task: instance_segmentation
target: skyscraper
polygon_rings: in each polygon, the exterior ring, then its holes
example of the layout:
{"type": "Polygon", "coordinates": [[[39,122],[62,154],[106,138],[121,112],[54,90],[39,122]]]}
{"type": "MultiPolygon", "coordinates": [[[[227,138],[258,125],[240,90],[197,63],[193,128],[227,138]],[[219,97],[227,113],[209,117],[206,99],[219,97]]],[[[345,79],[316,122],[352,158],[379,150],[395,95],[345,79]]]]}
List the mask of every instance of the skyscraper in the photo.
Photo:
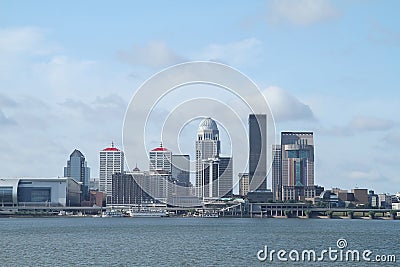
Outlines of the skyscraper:
{"type": "Polygon", "coordinates": [[[266,177],[267,179],[267,123],[266,114],[250,114],[248,124],[249,122],[249,191],[262,190],[266,190],[267,188],[266,177]]]}
{"type": "Polygon", "coordinates": [[[208,117],[202,120],[197,131],[196,152],[196,195],[201,198],[204,196],[203,188],[207,183],[208,178],[204,175],[203,168],[204,170],[203,162],[212,159],[219,157],[220,151],[219,131],[215,121],[208,117]]]}
{"type": "Polygon", "coordinates": [[[172,171],[172,152],[164,147],[163,148],[162,143],[161,143],[159,147],[152,149],[149,153],[149,160],[150,158],[149,167],[149,171],[154,173],[156,172],[162,174],[168,174],[170,175],[172,171]]]}
{"type": "Polygon", "coordinates": [[[282,180],[281,177],[281,145],[273,145],[272,148],[272,160],[273,158],[272,167],[272,189],[273,195],[275,200],[281,200],[281,192],[282,194],[281,185],[282,180]]]}
{"type": "Polygon", "coordinates": [[[232,195],[233,173],[233,161],[231,157],[226,157],[220,156],[220,148],[219,131],[215,121],[208,117],[202,120],[197,131],[196,150],[196,195],[204,200],[207,199],[215,199],[220,197],[232,195]]]}
{"type": "Polygon", "coordinates": [[[314,197],[315,192],[314,177],[314,153],[313,132],[281,132],[281,173],[280,177],[282,190],[281,196],[282,200],[302,200],[302,199],[314,197]]]}
{"type": "Polygon", "coordinates": [[[84,201],[89,199],[89,187],[90,173],[90,169],[91,168],[87,167],[87,163],[84,156],[79,150],[75,149],[71,154],[66,167],[64,167],[64,177],[70,177],[74,179],[74,180],[78,182],[82,182],[82,187],[83,193],[82,197],[84,201]]]}
{"type": "Polygon", "coordinates": [[[190,156],[188,155],[172,155],[172,180],[176,181],[179,185],[185,186],[189,186],[190,182],[190,156]]]}
{"type": "Polygon", "coordinates": [[[100,151],[100,168],[99,172],[100,186],[100,191],[105,192],[107,196],[107,203],[110,203],[111,199],[112,191],[112,175],[116,173],[123,173],[124,169],[124,153],[116,147],[115,148],[113,142],[111,146],[100,151]]]}
{"type": "Polygon", "coordinates": [[[149,153],[149,167],[150,175],[149,177],[151,186],[150,191],[151,196],[158,200],[162,202],[167,202],[168,194],[169,182],[171,182],[172,164],[172,152],[166,148],[162,146],[162,142],[159,147],[152,149],[149,153]]]}

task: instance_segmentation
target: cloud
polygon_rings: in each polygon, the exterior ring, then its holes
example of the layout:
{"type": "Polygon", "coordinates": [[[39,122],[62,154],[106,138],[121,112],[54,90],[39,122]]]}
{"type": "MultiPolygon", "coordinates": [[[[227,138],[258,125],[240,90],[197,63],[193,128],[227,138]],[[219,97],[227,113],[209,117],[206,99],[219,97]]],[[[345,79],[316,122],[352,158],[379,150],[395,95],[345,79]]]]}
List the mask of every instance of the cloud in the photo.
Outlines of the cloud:
{"type": "Polygon", "coordinates": [[[339,14],[338,10],[333,6],[332,6],[328,0],[274,0],[269,3],[268,8],[268,19],[271,23],[275,24],[280,23],[288,23],[299,26],[306,26],[315,23],[331,19],[337,17],[339,14]]]}
{"type": "Polygon", "coordinates": [[[354,170],[347,173],[347,176],[351,179],[364,181],[364,185],[365,183],[365,181],[384,181],[388,180],[387,177],[383,176],[382,174],[375,170],[366,170],[368,171],[362,170],[354,170]]]}
{"type": "Polygon", "coordinates": [[[389,145],[400,145],[400,132],[393,132],[389,133],[385,136],[383,140],[385,140],[383,141],[389,145]]]}
{"type": "Polygon", "coordinates": [[[296,121],[300,120],[305,121],[312,121],[316,119],[310,107],[302,102],[282,88],[275,86],[270,86],[263,92],[271,108],[273,114],[276,121],[296,121]]]}
{"type": "Polygon", "coordinates": [[[156,68],[165,67],[186,61],[184,58],[176,53],[171,49],[163,42],[152,41],[145,45],[133,45],[132,49],[128,51],[124,50],[117,51],[117,57],[123,62],[135,65],[141,65],[152,68],[156,68]]]}
{"type": "Polygon", "coordinates": [[[256,60],[261,52],[261,48],[262,42],[255,38],[248,38],[236,42],[232,42],[224,44],[211,44],[205,47],[198,57],[202,60],[208,60],[231,64],[234,65],[241,65],[256,60]]]}
{"type": "Polygon", "coordinates": [[[0,110],[0,125],[5,126],[3,125],[8,125],[15,124],[14,120],[10,119],[4,114],[2,110],[0,110]]]}
{"type": "Polygon", "coordinates": [[[400,32],[391,29],[377,22],[374,22],[371,27],[368,34],[368,39],[373,43],[374,43],[391,46],[400,46],[400,32]]]}
{"type": "Polygon", "coordinates": [[[4,94],[1,94],[0,92],[0,108],[9,107],[13,107],[17,106],[17,102],[15,100],[4,94]]]}
{"type": "Polygon", "coordinates": [[[383,131],[391,129],[396,125],[396,123],[390,120],[383,119],[371,117],[361,116],[352,119],[347,127],[355,131],[362,131],[366,132],[375,131],[383,131]]]}
{"type": "MultiPolygon", "coordinates": [[[[356,132],[359,133],[387,131],[395,127],[399,124],[391,120],[384,119],[372,117],[362,116],[358,116],[351,119],[347,125],[340,126],[336,125],[329,128],[323,128],[319,129],[319,133],[331,136],[341,136],[345,137],[354,135],[356,132]]],[[[388,136],[384,139],[387,140],[388,136]]]]}

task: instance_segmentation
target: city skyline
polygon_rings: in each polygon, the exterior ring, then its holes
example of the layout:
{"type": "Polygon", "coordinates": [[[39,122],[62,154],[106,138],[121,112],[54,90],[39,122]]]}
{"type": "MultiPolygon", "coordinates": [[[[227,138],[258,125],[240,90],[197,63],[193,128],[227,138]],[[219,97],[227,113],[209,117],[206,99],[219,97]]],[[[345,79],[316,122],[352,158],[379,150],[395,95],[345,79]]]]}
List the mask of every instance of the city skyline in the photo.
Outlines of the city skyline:
{"type": "MultiPolygon", "coordinates": [[[[0,138],[5,141],[0,144],[2,150],[12,152],[1,156],[3,177],[44,176],[49,177],[58,176],[71,149],[77,148],[84,152],[93,175],[99,172],[98,151],[112,139],[122,148],[121,132],[125,110],[135,90],[149,77],[167,66],[191,60],[211,60],[228,64],[242,71],[256,82],[268,100],[276,120],[277,132],[296,130],[313,131],[316,137],[316,178],[318,183],[330,187],[340,186],[347,188],[366,186],[380,192],[395,192],[399,177],[396,160],[400,142],[400,124],[397,116],[400,78],[397,74],[399,53],[398,30],[400,26],[396,11],[400,4],[396,1],[372,2],[314,1],[311,9],[300,9],[311,3],[304,1],[262,1],[249,5],[243,3],[209,2],[205,5],[181,3],[173,6],[161,2],[133,4],[127,1],[118,6],[88,1],[77,6],[67,3],[55,3],[44,1],[43,5],[27,2],[22,7],[12,1],[2,2],[0,12],[0,84],[3,89],[0,94],[0,138]],[[295,8],[300,8],[299,12],[289,12],[295,8]],[[221,14],[229,14],[221,21],[221,14]],[[158,6],[160,11],[154,11],[154,6],[158,6]]],[[[193,144],[187,136],[180,136],[183,140],[181,154],[189,154],[193,160],[193,144]]],[[[148,136],[149,147],[155,147],[160,141],[160,135],[148,136]]],[[[165,108],[161,107],[156,115],[169,114],[168,102],[165,108]]],[[[148,165],[145,157],[137,164],[142,168],[148,165]]],[[[204,88],[193,86],[190,91],[200,91],[204,88]]],[[[184,135],[196,128],[182,130],[184,135]]],[[[234,100],[225,96],[226,103],[234,100]]]]}

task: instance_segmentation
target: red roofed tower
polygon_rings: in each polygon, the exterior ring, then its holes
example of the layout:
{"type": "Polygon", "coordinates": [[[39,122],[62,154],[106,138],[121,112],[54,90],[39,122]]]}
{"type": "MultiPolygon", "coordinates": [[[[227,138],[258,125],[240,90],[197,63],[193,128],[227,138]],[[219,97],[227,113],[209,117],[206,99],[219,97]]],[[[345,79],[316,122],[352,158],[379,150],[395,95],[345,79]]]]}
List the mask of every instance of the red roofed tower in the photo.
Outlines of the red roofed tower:
{"type": "Polygon", "coordinates": [[[100,185],[100,191],[107,193],[107,201],[111,197],[112,191],[112,175],[115,173],[122,173],[124,170],[124,153],[120,150],[118,148],[114,147],[114,143],[112,142],[110,147],[105,148],[100,151],[100,169],[99,173],[100,185]]]}

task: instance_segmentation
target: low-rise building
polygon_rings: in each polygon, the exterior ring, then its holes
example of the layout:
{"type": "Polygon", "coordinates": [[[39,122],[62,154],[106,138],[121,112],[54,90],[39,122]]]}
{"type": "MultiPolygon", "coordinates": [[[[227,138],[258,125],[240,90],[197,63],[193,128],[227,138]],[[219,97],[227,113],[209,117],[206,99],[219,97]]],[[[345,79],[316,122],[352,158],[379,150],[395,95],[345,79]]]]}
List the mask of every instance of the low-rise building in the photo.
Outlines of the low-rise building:
{"type": "Polygon", "coordinates": [[[0,178],[0,205],[3,206],[81,206],[82,187],[82,183],[78,182],[71,178],[64,177],[62,178],[0,178]]]}

